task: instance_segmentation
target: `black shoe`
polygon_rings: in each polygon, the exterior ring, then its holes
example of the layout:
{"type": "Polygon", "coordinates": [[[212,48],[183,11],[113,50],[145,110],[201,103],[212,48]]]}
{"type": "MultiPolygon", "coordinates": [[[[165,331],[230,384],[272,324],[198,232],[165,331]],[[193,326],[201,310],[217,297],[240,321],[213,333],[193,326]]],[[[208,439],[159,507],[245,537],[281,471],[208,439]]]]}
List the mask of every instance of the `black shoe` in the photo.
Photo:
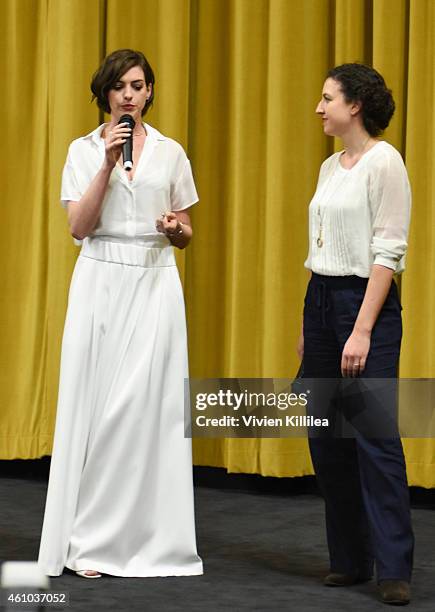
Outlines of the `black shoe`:
{"type": "Polygon", "coordinates": [[[409,583],[403,580],[393,580],[384,580],[379,582],[379,589],[382,602],[386,604],[395,605],[407,605],[410,601],[410,587],[409,583]]]}
{"type": "Polygon", "coordinates": [[[363,576],[359,574],[345,574],[332,572],[324,578],[324,585],[332,587],[340,587],[349,586],[360,583],[366,582],[371,580],[372,576],[363,576]]]}

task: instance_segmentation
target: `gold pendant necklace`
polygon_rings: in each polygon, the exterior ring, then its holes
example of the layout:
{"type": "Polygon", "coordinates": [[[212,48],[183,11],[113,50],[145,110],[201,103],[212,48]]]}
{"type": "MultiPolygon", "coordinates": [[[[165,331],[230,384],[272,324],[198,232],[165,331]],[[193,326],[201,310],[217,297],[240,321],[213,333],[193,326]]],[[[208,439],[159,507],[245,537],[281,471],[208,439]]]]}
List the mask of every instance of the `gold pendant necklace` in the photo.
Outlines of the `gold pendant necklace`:
{"type": "MultiPolygon", "coordinates": [[[[319,233],[319,234],[317,238],[317,244],[318,248],[322,248],[323,244],[322,233],[322,223],[320,220],[319,233]]],[[[318,214],[319,214],[320,217],[320,211],[318,214]]]]}

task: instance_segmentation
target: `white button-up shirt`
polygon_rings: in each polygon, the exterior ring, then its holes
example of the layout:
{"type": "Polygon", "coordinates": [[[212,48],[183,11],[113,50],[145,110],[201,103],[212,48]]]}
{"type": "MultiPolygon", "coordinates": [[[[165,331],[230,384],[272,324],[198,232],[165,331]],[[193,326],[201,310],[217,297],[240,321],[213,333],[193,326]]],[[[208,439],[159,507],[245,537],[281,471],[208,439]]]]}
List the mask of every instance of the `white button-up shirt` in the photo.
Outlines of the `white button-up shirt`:
{"type": "MultiPolygon", "coordinates": [[[[197,202],[198,198],[189,161],[181,145],[175,141],[166,137],[148,124],[144,124],[147,134],[142,152],[137,164],[133,180],[129,180],[125,171],[117,164],[112,172],[103,202],[101,216],[91,235],[105,235],[119,237],[138,237],[157,234],[155,223],[157,218],[167,211],[182,211],[197,202]]],[[[62,176],[61,199],[63,207],[70,201],[79,201],[103,164],[105,153],[105,144],[101,136],[104,124],[86,136],[74,140],[70,145],[62,176]]]]}
{"type": "Polygon", "coordinates": [[[350,169],[343,168],[340,163],[341,152],[335,153],[322,164],[317,189],[309,207],[309,254],[304,266],[316,273],[329,276],[341,276],[354,275],[369,278],[373,264],[383,265],[399,273],[404,270],[410,220],[411,192],[406,169],[399,152],[385,141],[379,141],[350,169]],[[317,241],[320,236],[322,246],[318,246],[317,241]]]}

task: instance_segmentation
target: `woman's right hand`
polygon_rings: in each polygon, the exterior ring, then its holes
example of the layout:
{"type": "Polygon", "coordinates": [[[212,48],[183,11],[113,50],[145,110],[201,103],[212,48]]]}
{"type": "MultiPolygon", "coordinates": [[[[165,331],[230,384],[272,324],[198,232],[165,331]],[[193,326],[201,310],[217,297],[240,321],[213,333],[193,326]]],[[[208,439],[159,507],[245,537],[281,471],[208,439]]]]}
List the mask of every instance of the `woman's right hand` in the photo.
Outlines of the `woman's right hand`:
{"type": "Polygon", "coordinates": [[[107,126],[105,130],[105,164],[112,169],[114,168],[122,152],[122,147],[127,138],[131,133],[131,129],[126,122],[112,126],[107,126]]]}
{"type": "Polygon", "coordinates": [[[301,361],[303,360],[304,350],[304,338],[303,331],[302,331],[299,337],[299,339],[297,345],[297,353],[301,361]]]}

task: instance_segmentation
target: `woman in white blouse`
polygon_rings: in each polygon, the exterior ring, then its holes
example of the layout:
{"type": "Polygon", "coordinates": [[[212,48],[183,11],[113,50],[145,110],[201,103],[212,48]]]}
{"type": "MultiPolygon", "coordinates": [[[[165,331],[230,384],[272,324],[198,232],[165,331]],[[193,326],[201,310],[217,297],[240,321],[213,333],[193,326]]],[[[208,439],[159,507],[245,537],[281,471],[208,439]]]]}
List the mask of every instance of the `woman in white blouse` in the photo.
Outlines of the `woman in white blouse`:
{"type": "Polygon", "coordinates": [[[73,273],[63,340],[59,394],[53,453],[38,563],[48,575],[60,575],[66,567],[87,578],[98,578],[103,573],[128,577],[191,575],[202,574],[202,563],[196,552],[190,440],[184,438],[184,378],[188,376],[186,331],[183,295],[172,246],[185,248],[193,235],[187,209],[198,201],[190,164],[181,146],[141,120],[154,99],[154,73],[141,52],[125,49],[109,54],[93,77],[91,88],[100,108],[110,114],[110,122],[71,143],[63,173],[61,201],[67,209],[71,234],[84,242],[73,273]],[[118,120],[127,113],[133,118],[133,169],[124,171],[121,158],[122,146],[132,129],[118,120]]]}
{"type": "Polygon", "coordinates": [[[401,442],[388,403],[395,404],[395,389],[402,331],[401,308],[393,275],[404,270],[410,214],[411,198],[406,168],[398,151],[378,137],[387,126],[394,111],[394,101],[381,75],[372,68],[359,64],[345,64],[330,70],[316,112],[321,118],[325,134],[340,137],[345,148],[322,163],[316,192],[309,207],[309,253],[305,265],[312,273],[305,300],[303,330],[297,349],[304,363],[304,377],[323,380],[316,385],[321,397],[317,403],[313,400],[312,409],[330,418],[331,430],[324,435],[310,431],[310,450],[318,482],[325,500],[330,570],[324,581],[326,586],[345,586],[371,579],[375,563],[382,602],[401,604],[409,602],[409,585],[412,567],[413,542],[405,464],[401,442]],[[343,402],[345,416],[355,427],[353,437],[337,436],[337,402],[324,391],[342,385],[351,390],[351,399],[343,402]],[[383,379],[382,394],[355,393],[349,385],[368,385],[370,379],[383,379]],[[338,382],[342,378],[354,380],[338,382]]]}

